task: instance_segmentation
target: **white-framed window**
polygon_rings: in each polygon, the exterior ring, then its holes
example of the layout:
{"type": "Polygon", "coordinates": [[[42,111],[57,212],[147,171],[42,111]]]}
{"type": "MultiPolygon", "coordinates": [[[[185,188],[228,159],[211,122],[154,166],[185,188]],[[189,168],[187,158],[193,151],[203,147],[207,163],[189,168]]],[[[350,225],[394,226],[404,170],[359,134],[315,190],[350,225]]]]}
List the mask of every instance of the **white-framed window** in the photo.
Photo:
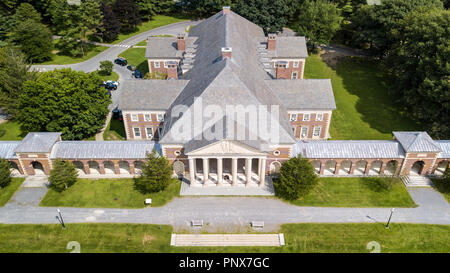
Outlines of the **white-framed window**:
{"type": "Polygon", "coordinates": [[[159,61],[155,61],[154,63],[154,67],[156,68],[160,68],[160,62],[159,61]]]}
{"type": "Polygon", "coordinates": [[[144,114],[144,121],[151,121],[151,115],[149,114],[144,114]]]}
{"type": "Polygon", "coordinates": [[[317,114],[316,115],[316,121],[322,121],[323,119],[323,114],[319,113],[317,114]]]}
{"type": "Polygon", "coordinates": [[[131,114],[131,121],[139,121],[138,114],[131,114]]]}
{"type": "Polygon", "coordinates": [[[290,117],[290,121],[297,121],[297,114],[291,114],[290,117]]]}
{"type": "Polygon", "coordinates": [[[294,79],[298,79],[298,72],[294,71],[292,73],[292,77],[290,78],[294,79]]]}
{"type": "Polygon", "coordinates": [[[169,61],[168,63],[168,61],[164,61],[164,68],[168,68],[169,61]]]}
{"type": "Polygon", "coordinates": [[[313,132],[313,136],[316,137],[320,137],[321,130],[321,126],[314,126],[313,132]]]}
{"type": "Polygon", "coordinates": [[[310,114],[303,114],[303,121],[310,121],[310,114]]]}
{"type": "Polygon", "coordinates": [[[134,138],[141,138],[141,132],[139,127],[133,127],[134,138]]]}
{"type": "Polygon", "coordinates": [[[153,128],[151,127],[146,127],[146,135],[148,139],[152,139],[153,137],[153,128]]]}
{"type": "Polygon", "coordinates": [[[162,122],[164,121],[164,115],[162,114],[157,114],[157,121],[162,122]]]}
{"type": "Polygon", "coordinates": [[[303,138],[307,138],[308,134],[308,127],[304,126],[301,127],[301,132],[300,137],[303,138]]]}
{"type": "Polygon", "coordinates": [[[299,66],[299,61],[294,61],[293,64],[293,68],[298,68],[299,66]]]}

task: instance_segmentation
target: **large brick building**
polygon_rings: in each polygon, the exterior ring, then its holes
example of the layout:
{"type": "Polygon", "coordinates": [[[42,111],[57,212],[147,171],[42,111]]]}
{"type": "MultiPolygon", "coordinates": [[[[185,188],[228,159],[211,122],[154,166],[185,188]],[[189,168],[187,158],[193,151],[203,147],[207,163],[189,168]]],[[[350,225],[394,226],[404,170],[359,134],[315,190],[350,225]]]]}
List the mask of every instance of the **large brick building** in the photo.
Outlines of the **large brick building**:
{"type": "Polygon", "coordinates": [[[447,167],[450,156],[450,140],[435,141],[425,132],[394,132],[394,139],[387,141],[329,141],[329,129],[332,112],[336,107],[330,79],[303,79],[307,51],[304,37],[278,37],[272,33],[266,36],[261,28],[229,10],[226,6],[222,11],[207,19],[191,29],[189,35],[181,34],[176,37],[149,37],[146,55],[150,71],[167,74],[167,80],[128,80],[123,83],[119,106],[123,112],[127,141],[60,141],[60,133],[29,133],[22,142],[0,142],[0,156],[9,160],[16,173],[32,175],[38,172],[48,174],[54,159],[59,158],[72,161],[82,174],[137,174],[147,152],[156,149],[173,163],[174,173],[188,179],[191,186],[267,186],[267,174],[278,173],[282,162],[294,156],[301,155],[311,160],[318,174],[325,175],[382,175],[389,174],[412,175],[442,174],[447,167]]]}

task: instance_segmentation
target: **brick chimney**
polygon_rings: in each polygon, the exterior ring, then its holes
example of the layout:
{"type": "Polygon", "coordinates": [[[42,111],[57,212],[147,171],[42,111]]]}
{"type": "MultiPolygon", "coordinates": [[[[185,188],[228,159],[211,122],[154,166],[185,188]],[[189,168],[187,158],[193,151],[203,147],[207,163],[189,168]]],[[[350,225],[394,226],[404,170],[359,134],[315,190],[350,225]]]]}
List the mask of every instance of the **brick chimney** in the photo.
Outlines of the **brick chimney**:
{"type": "Polygon", "coordinates": [[[270,51],[274,51],[276,48],[276,36],[278,36],[274,33],[269,33],[268,36],[267,45],[267,49],[270,51]]]}
{"type": "Polygon", "coordinates": [[[167,79],[178,79],[178,66],[177,62],[173,61],[172,61],[168,63],[167,74],[167,79]]]}
{"type": "Polygon", "coordinates": [[[222,47],[221,51],[222,53],[222,59],[228,58],[231,59],[232,57],[232,48],[230,47],[222,47]]]}
{"type": "Polygon", "coordinates": [[[288,79],[290,78],[288,66],[288,62],[286,61],[278,61],[276,64],[276,79],[288,79]]]}
{"type": "Polygon", "coordinates": [[[224,6],[223,9],[223,15],[229,14],[231,9],[230,10],[230,6],[224,6]]]}
{"type": "Polygon", "coordinates": [[[186,45],[185,34],[182,33],[177,35],[177,50],[181,51],[185,51],[186,49],[186,45]]]}

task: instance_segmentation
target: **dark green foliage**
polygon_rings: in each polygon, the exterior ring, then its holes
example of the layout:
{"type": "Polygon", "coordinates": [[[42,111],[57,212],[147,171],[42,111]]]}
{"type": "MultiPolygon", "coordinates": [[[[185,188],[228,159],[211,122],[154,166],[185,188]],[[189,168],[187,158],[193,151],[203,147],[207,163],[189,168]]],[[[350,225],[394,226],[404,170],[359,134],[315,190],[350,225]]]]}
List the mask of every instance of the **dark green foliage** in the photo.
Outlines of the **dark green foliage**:
{"type": "Polygon", "coordinates": [[[14,14],[13,18],[16,24],[30,19],[38,23],[40,23],[42,18],[41,17],[41,16],[36,10],[33,6],[28,3],[23,3],[18,6],[18,7],[15,14],[14,14]]]}
{"type": "Polygon", "coordinates": [[[113,68],[113,63],[111,61],[107,60],[100,62],[100,69],[99,73],[102,75],[111,75],[113,68]]]}
{"type": "Polygon", "coordinates": [[[314,1],[310,0],[306,0],[301,6],[295,29],[298,35],[306,37],[308,46],[314,48],[321,44],[329,44],[339,28],[342,21],[342,18],[336,4],[332,4],[326,0],[320,0],[314,1]]]}
{"type": "Polygon", "coordinates": [[[19,96],[22,92],[22,86],[25,81],[29,80],[33,80],[37,77],[35,72],[29,72],[30,67],[25,60],[25,55],[17,49],[10,47],[0,48],[0,107],[5,112],[12,117],[16,115],[18,110],[17,101],[19,96]]]}
{"type": "Polygon", "coordinates": [[[51,52],[53,48],[52,39],[52,35],[46,26],[31,19],[30,19],[17,23],[14,29],[14,32],[12,36],[12,42],[17,45],[26,56],[30,62],[42,62],[51,59],[51,52]]]}
{"type": "Polygon", "coordinates": [[[146,21],[151,20],[152,16],[156,15],[157,14],[166,13],[172,10],[174,4],[174,0],[135,0],[137,6],[142,20],[146,21]]]}
{"type": "Polygon", "coordinates": [[[62,69],[49,72],[41,73],[36,81],[28,81],[23,84],[23,93],[19,96],[18,107],[20,109],[17,118],[25,131],[38,131],[62,132],[62,139],[77,140],[88,138],[96,133],[103,127],[108,111],[108,106],[111,101],[104,88],[100,86],[101,79],[98,73],[93,73],[87,74],[83,72],[72,71],[71,69],[62,69]]]}
{"type": "Polygon", "coordinates": [[[103,18],[101,25],[101,26],[102,27],[97,30],[97,35],[101,37],[104,42],[110,42],[115,40],[119,34],[120,32],[120,24],[118,20],[111,7],[103,2],[101,2],[100,8],[103,18]]]}
{"type": "Polygon", "coordinates": [[[180,2],[182,6],[183,12],[191,13],[199,17],[208,17],[212,15],[221,10],[225,6],[229,6],[233,9],[240,0],[193,0],[195,1],[189,0],[181,0],[180,2]]]}
{"type": "Polygon", "coordinates": [[[5,187],[8,186],[11,181],[10,163],[7,160],[0,158],[0,189],[5,187]]]}
{"type": "Polygon", "coordinates": [[[135,186],[140,192],[145,193],[151,193],[163,191],[169,185],[171,178],[173,172],[168,160],[164,156],[159,156],[156,152],[152,152],[154,153],[148,154],[147,161],[143,164],[142,169],[142,173],[140,177],[135,178],[135,186]]]}
{"type": "Polygon", "coordinates": [[[306,195],[318,182],[318,178],[315,173],[314,168],[308,159],[303,158],[299,156],[290,159],[282,164],[280,171],[280,177],[275,179],[273,183],[274,185],[276,195],[287,200],[295,200],[302,196],[306,195]]]}
{"type": "Polygon", "coordinates": [[[120,23],[120,28],[121,32],[128,33],[135,31],[137,27],[141,22],[139,10],[134,0],[122,0],[120,1],[116,1],[113,7],[113,10],[117,18],[120,23]]]}
{"type": "Polygon", "coordinates": [[[78,175],[77,171],[75,167],[71,162],[67,161],[63,161],[60,159],[56,159],[53,163],[53,167],[50,173],[49,180],[51,188],[57,192],[61,192],[65,190],[77,182],[78,175]]]}

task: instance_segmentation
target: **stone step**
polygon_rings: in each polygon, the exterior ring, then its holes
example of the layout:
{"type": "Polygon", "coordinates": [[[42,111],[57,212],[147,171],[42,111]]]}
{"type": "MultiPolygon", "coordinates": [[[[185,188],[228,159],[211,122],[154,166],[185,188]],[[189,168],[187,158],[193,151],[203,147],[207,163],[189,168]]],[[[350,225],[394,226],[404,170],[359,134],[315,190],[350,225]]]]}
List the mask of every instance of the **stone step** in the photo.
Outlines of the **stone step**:
{"type": "Polygon", "coordinates": [[[402,179],[403,183],[408,187],[431,187],[432,185],[432,183],[430,179],[424,176],[414,175],[410,176],[403,176],[402,179]]]}
{"type": "Polygon", "coordinates": [[[171,245],[178,246],[279,246],[284,245],[284,234],[172,234],[171,245]]]}

